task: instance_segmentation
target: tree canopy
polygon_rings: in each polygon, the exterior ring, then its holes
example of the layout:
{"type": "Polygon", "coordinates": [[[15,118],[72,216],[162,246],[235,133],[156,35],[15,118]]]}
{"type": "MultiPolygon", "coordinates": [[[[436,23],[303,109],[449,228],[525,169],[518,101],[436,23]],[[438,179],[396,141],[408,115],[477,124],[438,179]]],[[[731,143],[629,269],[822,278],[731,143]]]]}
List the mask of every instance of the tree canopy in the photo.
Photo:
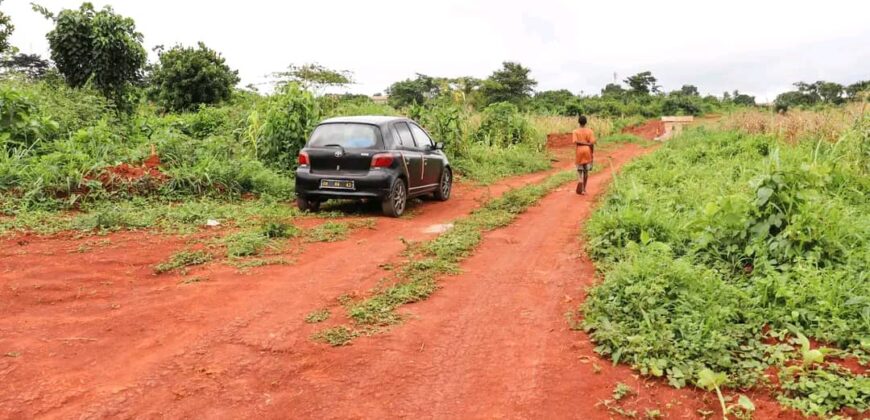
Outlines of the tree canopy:
{"type": "Polygon", "coordinates": [[[317,91],[326,87],[343,86],[354,83],[352,71],[344,70],[336,70],[325,67],[316,63],[311,63],[300,65],[289,65],[287,71],[277,72],[272,75],[277,81],[278,85],[282,85],[291,82],[297,82],[303,89],[317,91]]]}
{"type": "MultiPolygon", "coordinates": [[[[0,12],[0,53],[5,52],[10,49],[9,38],[14,30],[14,26],[11,21],[10,17],[1,11],[0,12]]],[[[0,0],[0,5],[2,5],[3,0],[0,0]]]]}
{"type": "Polygon", "coordinates": [[[80,87],[90,82],[107,96],[118,102],[122,102],[126,89],[133,83],[141,80],[143,67],[146,63],[147,55],[142,45],[143,37],[136,29],[133,19],[116,14],[110,6],[106,6],[97,12],[92,4],[85,2],[77,10],[65,9],[55,16],[43,7],[34,4],[34,9],[54,21],[55,27],[47,34],[52,60],[69,85],[73,87],[80,87]]]}
{"type": "Polygon", "coordinates": [[[504,62],[502,68],[493,72],[491,76],[484,81],[481,89],[486,104],[490,104],[498,102],[510,102],[516,104],[521,104],[531,97],[537,82],[530,77],[531,70],[518,63],[512,62],[504,62]]]}
{"type": "Polygon", "coordinates": [[[158,103],[166,109],[177,110],[190,110],[202,104],[213,104],[228,99],[231,95],[234,87],[240,80],[236,71],[229,68],[224,59],[219,53],[208,48],[204,43],[200,42],[197,48],[177,46],[167,51],[160,51],[159,56],[159,62],[155,67],[150,77],[152,88],[152,95],[158,103]]]}
{"type": "Polygon", "coordinates": [[[631,89],[631,93],[642,95],[648,95],[651,93],[658,93],[660,86],[656,85],[657,80],[650,71],[645,71],[626,78],[624,81],[631,89]]]}

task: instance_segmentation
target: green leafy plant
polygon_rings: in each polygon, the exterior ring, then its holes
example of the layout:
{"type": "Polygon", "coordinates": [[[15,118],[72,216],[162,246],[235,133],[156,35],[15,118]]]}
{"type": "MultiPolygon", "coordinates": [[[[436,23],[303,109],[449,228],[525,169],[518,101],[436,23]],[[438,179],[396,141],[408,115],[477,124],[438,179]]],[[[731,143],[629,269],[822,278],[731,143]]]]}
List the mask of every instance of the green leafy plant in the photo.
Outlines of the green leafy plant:
{"type": "Polygon", "coordinates": [[[154,267],[155,273],[159,274],[185,267],[204,264],[214,258],[211,254],[203,250],[195,250],[193,251],[185,250],[173,254],[168,261],[160,263],[154,267]]]}
{"type": "MultiPolygon", "coordinates": [[[[764,371],[772,367],[802,378],[824,366],[826,353],[834,351],[866,361],[866,345],[870,330],[865,309],[869,301],[867,248],[870,231],[867,178],[856,158],[863,153],[857,145],[870,124],[869,116],[863,114],[838,142],[808,141],[791,142],[769,135],[748,135],[736,132],[693,130],[668,142],[655,152],[628,165],[616,179],[586,228],[588,248],[605,280],[591,290],[584,306],[584,328],[589,332],[599,353],[637,368],[642,374],[665,377],[672,386],[681,387],[696,379],[699,386],[716,391],[725,414],[741,416],[753,410],[744,398],[731,405],[725,395],[727,388],[750,388],[764,382],[764,371]],[[836,350],[810,348],[809,337],[836,346],[836,350]],[[787,337],[793,331],[799,346],[769,343],[787,337]]],[[[816,406],[843,407],[843,399],[817,394],[816,406]]],[[[780,388],[776,391],[798,401],[809,395],[780,388]]],[[[841,379],[855,386],[861,378],[845,376],[841,379]]]]}
{"type": "Polygon", "coordinates": [[[258,157],[271,166],[283,169],[295,168],[298,153],[304,145],[311,131],[319,121],[320,114],[318,105],[312,94],[303,90],[295,83],[289,83],[280,87],[278,92],[268,101],[266,111],[263,117],[263,124],[257,144],[258,157]]]}
{"type": "Polygon", "coordinates": [[[153,86],[153,95],[157,102],[167,109],[174,110],[191,110],[202,104],[214,104],[229,99],[234,87],[239,81],[238,72],[229,68],[219,53],[210,49],[200,42],[197,48],[177,46],[159,53],[159,63],[155,66],[150,75],[150,81],[153,86]]]}
{"type": "Polygon", "coordinates": [[[316,310],[306,315],[305,320],[306,323],[319,323],[324,321],[328,319],[331,314],[329,310],[324,308],[322,309],[316,310]]]}
{"type": "Polygon", "coordinates": [[[55,26],[47,35],[52,58],[57,68],[70,86],[79,87],[90,82],[118,105],[129,106],[128,94],[133,83],[139,80],[148,55],[142,46],[143,35],[136,31],[134,20],[118,15],[109,5],[97,11],[91,3],[84,2],[78,10],[64,9],[55,16],[44,8],[34,7],[53,21],[55,26]]]}

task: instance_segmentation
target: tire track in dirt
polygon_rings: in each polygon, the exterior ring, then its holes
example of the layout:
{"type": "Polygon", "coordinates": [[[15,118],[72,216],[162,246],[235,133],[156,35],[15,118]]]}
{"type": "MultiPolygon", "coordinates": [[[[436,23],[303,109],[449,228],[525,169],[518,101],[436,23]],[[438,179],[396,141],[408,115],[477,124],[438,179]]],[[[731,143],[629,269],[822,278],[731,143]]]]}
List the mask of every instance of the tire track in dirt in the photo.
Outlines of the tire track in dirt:
{"type": "MultiPolygon", "coordinates": [[[[292,308],[294,323],[300,323],[304,312],[324,305],[347,291],[370,289],[384,273],[378,265],[397,257],[404,248],[399,236],[416,241],[436,235],[423,232],[427,226],[448,222],[473,210],[488,196],[498,196],[509,188],[540,181],[552,171],[511,178],[488,187],[476,188],[459,184],[449,203],[423,203],[417,216],[407,219],[377,218],[376,229],[356,231],[346,241],[307,245],[295,265],[256,268],[248,275],[240,275],[235,269],[218,263],[195,269],[195,274],[209,278],[208,282],[178,288],[179,275],[153,276],[152,266],[165,259],[175,250],[183,247],[184,239],[129,231],[106,236],[112,244],[81,255],[72,250],[92,238],[81,240],[67,235],[45,238],[29,236],[0,240],[0,336],[0,350],[19,355],[0,359],[0,378],[7,386],[0,393],[0,416],[73,415],[96,400],[112,396],[123,397],[160,385],[154,381],[164,372],[181,367],[176,359],[190,351],[211,352],[207,343],[231,343],[279,352],[288,351],[296,341],[307,342],[308,333],[295,338],[281,335],[238,340],[247,322],[271,312],[292,308]],[[279,295],[274,307],[257,304],[279,295]]],[[[556,165],[561,168],[571,164],[567,157],[556,165]]]]}

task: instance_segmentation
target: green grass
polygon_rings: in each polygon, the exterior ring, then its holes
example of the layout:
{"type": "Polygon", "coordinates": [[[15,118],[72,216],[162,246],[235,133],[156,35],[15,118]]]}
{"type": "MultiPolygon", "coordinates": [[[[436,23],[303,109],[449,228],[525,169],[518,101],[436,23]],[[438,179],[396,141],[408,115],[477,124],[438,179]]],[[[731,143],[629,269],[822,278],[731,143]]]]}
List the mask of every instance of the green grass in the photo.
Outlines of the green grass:
{"type": "Polygon", "coordinates": [[[472,144],[463,156],[453,158],[451,162],[458,174],[467,179],[483,184],[490,184],[506,177],[548,170],[551,166],[551,156],[546,150],[536,146],[522,144],[503,147],[490,147],[482,145],[472,144]]]}
{"type": "Polygon", "coordinates": [[[322,330],[311,336],[313,340],[325,343],[335,347],[342,346],[349,344],[353,339],[359,335],[359,332],[351,329],[345,326],[338,326],[328,329],[322,330]]]}
{"type": "MultiPolygon", "coordinates": [[[[612,183],[609,192],[586,226],[588,250],[605,280],[591,290],[583,309],[583,325],[597,345],[596,350],[616,362],[629,364],[645,375],[664,377],[673,386],[699,385],[703,371],[722,374],[722,390],[765,385],[763,372],[770,367],[781,369],[806,353],[797,343],[803,334],[867,363],[870,352],[870,186],[868,160],[870,119],[867,115],[837,143],[814,141],[789,144],[769,136],[693,130],[664,144],[659,150],[627,165],[612,183]]],[[[840,379],[823,378],[813,362],[794,373],[799,380],[783,380],[780,400],[807,413],[829,415],[845,407],[863,410],[870,395],[865,376],[839,372],[840,379]],[[858,393],[844,398],[823,382],[838,382],[837,388],[854,390],[858,393]],[[811,380],[823,391],[813,393],[811,380]]]]}
{"type": "MultiPolygon", "coordinates": [[[[541,183],[510,190],[500,197],[490,201],[467,217],[457,220],[452,228],[432,240],[417,246],[410,246],[407,254],[408,259],[402,266],[394,268],[396,276],[391,286],[378,290],[371,296],[363,300],[347,303],[347,313],[353,322],[353,326],[342,326],[345,338],[350,341],[363,331],[400,322],[402,318],[396,310],[402,305],[425,299],[438,289],[437,278],[441,275],[458,273],[459,263],[473,252],[480,242],[484,232],[506,226],[527,209],[548,193],[576,177],[574,171],[565,171],[551,176],[541,183]]],[[[319,341],[346,343],[340,340],[324,340],[319,341]]]]}
{"type": "Polygon", "coordinates": [[[82,206],[78,212],[36,210],[17,213],[11,216],[0,217],[0,235],[23,231],[28,231],[43,234],[52,234],[64,231],[78,231],[84,233],[99,233],[109,231],[147,229],[165,233],[191,233],[203,229],[209,220],[216,220],[223,226],[230,226],[243,228],[267,228],[262,224],[276,221],[286,221],[302,215],[292,203],[265,198],[253,200],[224,200],[212,198],[202,198],[178,202],[144,198],[140,197],[122,201],[89,203],[82,206]]]}
{"type": "Polygon", "coordinates": [[[329,309],[323,308],[325,309],[316,310],[308,314],[305,318],[305,322],[313,324],[314,323],[318,323],[322,322],[326,320],[330,317],[331,313],[330,313],[329,309]]]}
{"type": "Polygon", "coordinates": [[[159,264],[154,267],[155,273],[160,274],[174,270],[191,266],[203,264],[212,260],[213,256],[205,250],[197,250],[193,251],[187,250],[180,251],[172,255],[169,260],[159,264]]]}
{"type": "Polygon", "coordinates": [[[303,236],[305,242],[334,242],[346,239],[350,232],[359,228],[366,228],[373,229],[375,225],[375,219],[365,219],[361,220],[356,220],[348,222],[328,221],[313,228],[306,230],[303,236]]]}

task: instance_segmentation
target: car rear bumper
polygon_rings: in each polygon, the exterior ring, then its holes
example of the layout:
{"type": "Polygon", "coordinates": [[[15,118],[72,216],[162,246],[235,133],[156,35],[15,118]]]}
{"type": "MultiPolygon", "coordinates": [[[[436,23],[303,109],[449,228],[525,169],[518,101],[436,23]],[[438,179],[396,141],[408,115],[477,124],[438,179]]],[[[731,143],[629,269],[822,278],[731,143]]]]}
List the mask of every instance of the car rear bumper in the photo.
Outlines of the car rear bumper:
{"type": "Polygon", "coordinates": [[[319,198],[323,199],[336,198],[376,198],[381,199],[387,196],[395,175],[385,171],[370,171],[362,175],[311,173],[309,168],[299,168],[296,172],[296,195],[306,198],[319,198]],[[320,188],[320,184],[322,179],[335,180],[354,180],[354,190],[320,188]]]}

